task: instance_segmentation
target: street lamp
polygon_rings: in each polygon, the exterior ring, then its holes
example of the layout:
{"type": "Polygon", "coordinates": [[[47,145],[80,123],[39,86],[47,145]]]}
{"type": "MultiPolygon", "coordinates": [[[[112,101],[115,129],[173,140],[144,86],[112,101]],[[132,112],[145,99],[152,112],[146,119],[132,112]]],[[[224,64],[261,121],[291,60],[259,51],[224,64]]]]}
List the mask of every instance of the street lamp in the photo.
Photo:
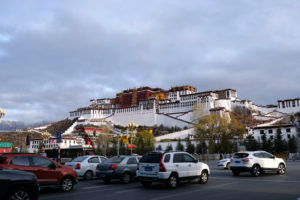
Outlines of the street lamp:
{"type": "Polygon", "coordinates": [[[5,111],[0,108],[0,124],[1,122],[1,118],[3,118],[5,114],[5,111]]]}
{"type": "Polygon", "coordinates": [[[239,152],[239,143],[238,145],[239,141],[239,136],[234,136],[236,139],[236,144],[237,148],[236,146],[237,150],[236,148],[237,152],[239,152]]]}
{"type": "MultiPolygon", "coordinates": [[[[45,145],[45,141],[48,141],[51,136],[51,134],[47,131],[45,132],[43,132],[41,136],[42,136],[43,142],[44,147],[45,145]]],[[[43,153],[44,153],[44,152],[43,151],[43,153]]]]}
{"type": "Polygon", "coordinates": [[[137,127],[138,129],[138,124],[136,124],[131,120],[126,126],[126,127],[129,132],[131,139],[131,143],[130,141],[131,145],[131,156],[133,152],[132,152],[133,150],[132,139],[135,135],[137,127]]]}

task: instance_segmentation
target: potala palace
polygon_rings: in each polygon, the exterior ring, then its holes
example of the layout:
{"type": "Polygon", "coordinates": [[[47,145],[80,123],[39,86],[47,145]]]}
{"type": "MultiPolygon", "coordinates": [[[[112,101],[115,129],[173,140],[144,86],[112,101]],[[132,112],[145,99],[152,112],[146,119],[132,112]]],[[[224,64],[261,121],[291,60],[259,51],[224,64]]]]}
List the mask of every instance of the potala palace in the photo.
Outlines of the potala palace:
{"type": "MultiPolygon", "coordinates": [[[[300,112],[300,98],[279,100],[277,105],[266,106],[256,105],[252,101],[239,99],[235,89],[228,89],[209,91],[198,92],[196,88],[189,85],[174,87],[168,90],[160,88],[143,87],[130,89],[117,93],[115,98],[92,99],[89,106],[80,108],[70,112],[71,119],[78,118],[78,121],[64,133],[67,134],[71,133],[73,127],[80,123],[93,124],[97,125],[109,122],[110,123],[124,126],[132,120],[139,125],[152,126],[157,125],[161,125],[172,127],[178,127],[187,129],[172,136],[159,136],[163,138],[155,138],[158,140],[166,137],[170,138],[175,137],[186,137],[187,134],[191,134],[193,125],[192,118],[193,110],[196,104],[201,104],[205,106],[210,113],[226,114],[238,107],[250,109],[254,118],[263,122],[255,127],[249,127],[249,133],[259,136],[264,128],[268,130],[275,126],[277,122],[281,120],[288,115],[293,113],[300,112]]],[[[287,130],[291,132],[296,131],[292,125],[286,124],[287,130]]]]}

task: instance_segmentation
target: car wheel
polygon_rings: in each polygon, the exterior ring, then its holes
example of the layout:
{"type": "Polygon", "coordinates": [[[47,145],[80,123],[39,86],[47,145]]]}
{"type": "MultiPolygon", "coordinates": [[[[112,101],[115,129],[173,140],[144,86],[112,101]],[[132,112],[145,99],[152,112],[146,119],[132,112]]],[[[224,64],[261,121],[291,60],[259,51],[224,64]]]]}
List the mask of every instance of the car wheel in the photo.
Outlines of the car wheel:
{"type": "Polygon", "coordinates": [[[103,179],[104,182],[108,184],[109,182],[110,184],[111,179],[107,177],[103,179]]]}
{"type": "Polygon", "coordinates": [[[129,173],[127,172],[125,172],[122,177],[121,181],[123,182],[121,183],[129,183],[131,179],[131,177],[129,173]]]}
{"type": "Polygon", "coordinates": [[[241,171],[236,170],[232,170],[233,175],[235,176],[239,176],[240,172],[241,171]]]}
{"type": "Polygon", "coordinates": [[[84,179],[87,180],[91,180],[93,177],[93,172],[91,171],[87,171],[84,175],[84,179]]]}
{"type": "Polygon", "coordinates": [[[261,174],[261,170],[260,166],[256,165],[255,164],[252,168],[252,172],[251,172],[253,176],[257,177],[261,174]]]}
{"type": "Polygon", "coordinates": [[[168,180],[167,185],[168,187],[172,189],[176,188],[178,183],[178,179],[176,175],[175,174],[171,174],[171,175],[168,180]]]}
{"type": "Polygon", "coordinates": [[[141,181],[141,184],[145,187],[150,187],[152,183],[151,181],[141,181]]]}
{"type": "Polygon", "coordinates": [[[282,164],[279,164],[277,173],[283,175],[281,174],[285,174],[286,170],[286,169],[285,165],[281,163],[282,164]]]}
{"type": "Polygon", "coordinates": [[[74,184],[72,179],[68,177],[65,178],[61,181],[60,188],[63,192],[70,192],[73,188],[73,186],[74,184]]]}
{"type": "Polygon", "coordinates": [[[200,176],[199,182],[200,184],[204,184],[208,182],[208,172],[207,171],[203,171],[200,176]]]}
{"type": "Polygon", "coordinates": [[[226,168],[226,169],[230,170],[230,163],[227,163],[226,168]]]}
{"type": "Polygon", "coordinates": [[[8,199],[11,200],[33,200],[33,195],[28,189],[21,187],[19,188],[17,188],[13,189],[10,193],[9,191],[8,199]]]}

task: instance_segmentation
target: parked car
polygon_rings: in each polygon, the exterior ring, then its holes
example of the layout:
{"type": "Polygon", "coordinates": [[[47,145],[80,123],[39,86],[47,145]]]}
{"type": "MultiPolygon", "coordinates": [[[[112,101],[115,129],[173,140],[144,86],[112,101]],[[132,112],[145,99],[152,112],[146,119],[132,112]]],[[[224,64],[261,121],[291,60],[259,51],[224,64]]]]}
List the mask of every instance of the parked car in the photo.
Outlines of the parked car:
{"type": "Polygon", "coordinates": [[[217,166],[220,167],[222,167],[224,169],[230,169],[230,160],[232,159],[228,158],[224,158],[226,159],[219,160],[217,163],[217,166]]]}
{"type": "Polygon", "coordinates": [[[267,152],[263,151],[247,151],[245,152],[235,153],[232,158],[231,161],[231,165],[230,165],[232,172],[235,176],[237,176],[242,172],[251,172],[253,176],[257,177],[257,176],[261,175],[262,172],[267,171],[274,171],[278,173],[279,174],[285,174],[286,172],[286,164],[283,159],[275,157],[275,156],[267,152]]]}
{"type": "Polygon", "coordinates": [[[181,182],[198,179],[199,183],[203,184],[207,183],[210,172],[210,170],[207,164],[200,162],[187,152],[175,151],[170,152],[150,152],[143,156],[140,160],[137,171],[137,177],[141,182],[142,186],[148,187],[154,182],[162,182],[166,183],[168,187],[172,188],[176,188],[180,180],[181,182]]]}
{"type": "Polygon", "coordinates": [[[96,176],[96,169],[98,164],[103,163],[107,160],[107,158],[103,156],[89,155],[85,155],[87,156],[81,156],[76,158],[69,162],[65,163],[66,166],[70,166],[71,167],[76,171],[78,177],[82,177],[86,180],[89,180],[96,176]]]}
{"type": "Polygon", "coordinates": [[[96,174],[98,178],[102,179],[107,183],[109,183],[111,179],[120,179],[123,183],[127,183],[131,181],[131,180],[135,178],[136,174],[137,165],[139,157],[137,156],[129,156],[123,155],[121,156],[115,156],[107,160],[103,164],[99,164],[97,167],[96,174]]]}
{"type": "Polygon", "coordinates": [[[0,155],[0,160],[5,160],[0,164],[0,168],[10,169],[21,170],[34,173],[37,177],[41,188],[46,187],[53,187],[60,188],[62,191],[67,192],[71,191],[75,183],[77,183],[77,176],[75,171],[71,167],[62,165],[46,157],[42,156],[38,154],[16,153],[6,153],[0,155]]]}
{"type": "Polygon", "coordinates": [[[22,200],[38,200],[39,192],[39,185],[37,179],[37,177],[32,173],[23,171],[15,170],[0,169],[0,199],[7,200],[17,199],[22,200]]]}

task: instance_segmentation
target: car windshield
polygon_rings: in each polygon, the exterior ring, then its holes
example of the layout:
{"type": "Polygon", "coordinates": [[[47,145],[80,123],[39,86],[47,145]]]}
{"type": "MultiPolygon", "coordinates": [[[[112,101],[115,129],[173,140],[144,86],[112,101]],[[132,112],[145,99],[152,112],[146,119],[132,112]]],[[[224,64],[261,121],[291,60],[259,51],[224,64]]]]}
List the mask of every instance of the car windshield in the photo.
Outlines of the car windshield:
{"type": "Polygon", "coordinates": [[[119,156],[115,156],[105,161],[105,163],[119,163],[123,161],[125,157],[119,156]]]}
{"type": "Polygon", "coordinates": [[[233,157],[236,158],[244,158],[248,157],[249,154],[247,153],[236,153],[236,155],[235,153],[233,157]]]}
{"type": "Polygon", "coordinates": [[[161,153],[150,153],[148,154],[147,154],[143,157],[142,158],[140,161],[142,163],[160,163],[162,155],[161,153]]]}
{"type": "Polygon", "coordinates": [[[81,162],[85,160],[86,158],[87,160],[87,157],[81,156],[79,157],[78,157],[72,160],[71,162],[81,162]]]}

